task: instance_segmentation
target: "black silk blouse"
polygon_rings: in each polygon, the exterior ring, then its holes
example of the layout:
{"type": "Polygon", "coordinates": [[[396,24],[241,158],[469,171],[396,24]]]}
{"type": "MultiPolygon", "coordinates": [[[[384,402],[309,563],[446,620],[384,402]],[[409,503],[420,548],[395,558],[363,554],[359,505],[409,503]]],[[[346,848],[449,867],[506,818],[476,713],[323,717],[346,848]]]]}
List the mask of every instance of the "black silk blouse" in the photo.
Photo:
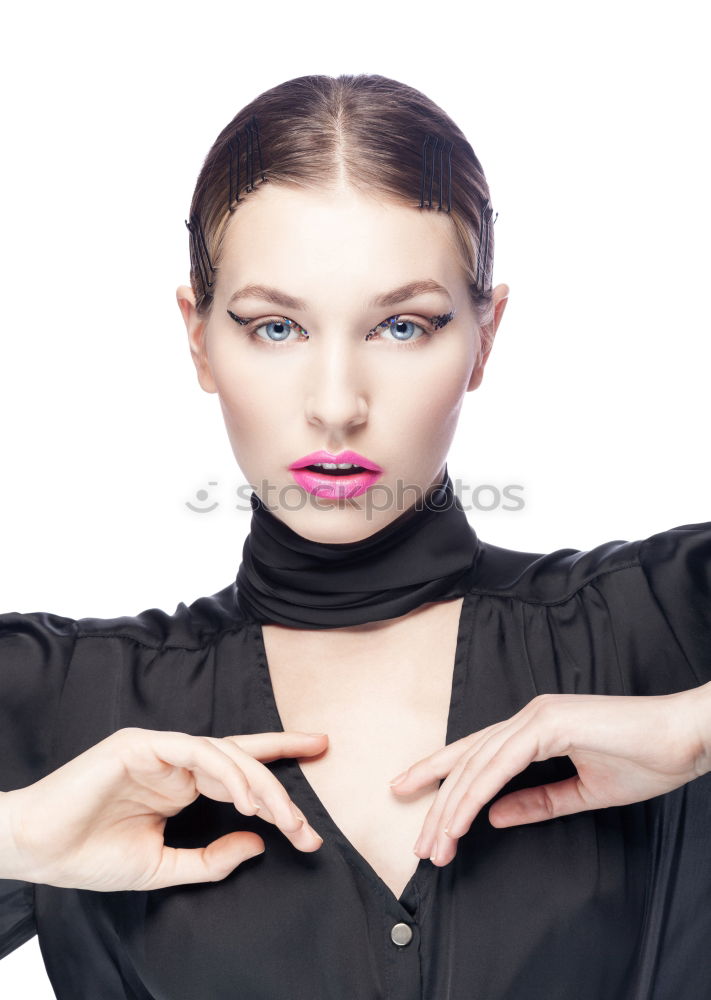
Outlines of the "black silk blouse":
{"type": "MultiPolygon", "coordinates": [[[[237,867],[225,880],[149,891],[96,892],[0,880],[0,957],[36,934],[58,1000],[707,1000],[711,995],[711,773],[646,802],[585,812],[518,827],[495,829],[482,808],[450,864],[440,869],[425,858],[398,899],[335,825],[293,757],[267,764],[325,840],[317,852],[302,853],[273,825],[202,796],[166,823],[165,840],[172,846],[196,847],[237,828],[257,831],[267,851],[237,867]]],[[[683,525],[638,541],[610,541],[586,551],[563,549],[547,554],[518,552],[479,541],[475,582],[465,595],[460,616],[446,743],[509,717],[541,692],[656,695],[693,688],[711,680],[711,527],[710,523],[683,525]]],[[[274,698],[260,625],[237,612],[234,584],[169,614],[155,607],[131,617],[73,619],[46,612],[0,614],[0,790],[29,785],[118,729],[133,726],[215,736],[283,729],[274,698]]],[[[533,763],[493,796],[575,774],[569,757],[533,763]]]]}

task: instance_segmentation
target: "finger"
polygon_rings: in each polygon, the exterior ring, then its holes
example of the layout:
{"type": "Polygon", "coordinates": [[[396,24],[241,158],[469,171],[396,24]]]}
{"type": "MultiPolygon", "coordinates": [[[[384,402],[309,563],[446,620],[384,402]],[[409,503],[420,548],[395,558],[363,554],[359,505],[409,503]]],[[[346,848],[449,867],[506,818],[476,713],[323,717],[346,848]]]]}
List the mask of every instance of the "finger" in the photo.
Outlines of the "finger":
{"type": "Polygon", "coordinates": [[[304,822],[305,818],[302,812],[290,798],[284,786],[268,768],[230,740],[225,738],[224,745],[225,752],[235,756],[244,771],[249,783],[251,794],[259,803],[259,817],[276,824],[288,835],[298,831],[304,822]]]}
{"type": "Polygon", "coordinates": [[[232,742],[255,758],[263,762],[270,762],[279,758],[297,756],[311,756],[322,752],[328,744],[328,736],[324,734],[311,734],[294,731],[284,731],[237,735],[232,735],[223,738],[232,742]]]}
{"type": "Polygon", "coordinates": [[[540,754],[534,726],[527,725],[515,732],[504,742],[483,767],[477,768],[475,757],[467,761],[467,786],[460,795],[454,813],[446,818],[446,832],[449,837],[458,838],[466,833],[480,810],[509,780],[522,771],[540,754]]]}
{"type": "MultiPolygon", "coordinates": [[[[149,746],[167,763],[193,771],[201,769],[212,778],[220,781],[237,807],[247,815],[255,815],[259,806],[251,801],[252,792],[256,791],[256,797],[263,798],[276,824],[298,849],[310,851],[319,848],[323,840],[308,824],[299,809],[295,811],[283,786],[264,766],[255,761],[250,755],[235,749],[241,756],[239,765],[226,750],[226,745],[220,746],[213,738],[189,736],[183,733],[170,731],[150,731],[149,746]],[[246,783],[243,768],[261,768],[263,774],[259,773],[256,782],[246,783]]],[[[129,730],[127,734],[131,739],[133,735],[129,730]]],[[[130,751],[134,746],[133,741],[129,746],[130,751]]]]}
{"type": "Polygon", "coordinates": [[[291,799],[283,785],[267,767],[247,753],[230,738],[224,738],[218,741],[225,753],[229,754],[243,770],[248,782],[250,795],[259,805],[258,813],[259,817],[275,824],[300,849],[312,850],[316,841],[319,847],[323,838],[311,827],[303,813],[291,799]]]}
{"type": "Polygon", "coordinates": [[[479,734],[472,734],[445,746],[424,758],[420,759],[390,783],[391,790],[399,795],[407,795],[423,788],[446,776],[455,765],[461,754],[473,744],[479,734]]]}
{"type": "Polygon", "coordinates": [[[174,731],[127,729],[119,732],[124,746],[122,753],[128,767],[144,774],[149,774],[153,777],[168,777],[168,772],[160,774],[165,765],[189,770],[194,785],[194,771],[199,770],[223,785],[229,797],[245,815],[253,815],[258,805],[250,800],[248,784],[244,774],[232,758],[208,738],[194,736],[174,731]]]}
{"type": "Polygon", "coordinates": [[[417,843],[416,853],[420,856],[441,859],[446,852],[450,861],[456,851],[456,842],[444,831],[448,821],[443,818],[452,816],[463,794],[482,769],[510,736],[524,725],[519,715],[480,732],[475,742],[463,754],[442,785],[431,811],[431,815],[426,816],[424,835],[417,843]]]}
{"type": "Polygon", "coordinates": [[[490,737],[503,728],[509,726],[516,720],[517,724],[521,724],[517,716],[513,716],[448,744],[430,755],[418,761],[405,771],[396,784],[391,781],[390,786],[395,793],[404,795],[420,789],[449,774],[463,752],[477,748],[487,741],[490,737]]]}
{"type": "Polygon", "coordinates": [[[252,832],[240,831],[222,836],[206,846],[198,848],[174,848],[163,845],[158,867],[148,881],[136,887],[141,891],[157,889],[175,885],[221,880],[245,860],[256,856],[264,851],[264,842],[252,832]]]}
{"type": "Polygon", "coordinates": [[[496,827],[506,827],[514,825],[532,823],[599,807],[600,803],[588,801],[584,794],[584,787],[578,775],[570,778],[540,786],[518,790],[501,797],[492,804],[488,814],[490,822],[496,827]]]}
{"type": "MultiPolygon", "coordinates": [[[[257,787],[262,765],[228,738],[205,737],[235,761],[243,775],[247,786],[250,801],[254,804],[254,808],[245,814],[256,815],[269,822],[276,824],[276,819],[266,804],[266,796],[260,792],[257,787]]],[[[292,802],[292,811],[296,819],[300,819],[296,812],[296,808],[292,802]]],[[[215,793],[207,790],[204,794],[216,797],[215,793]]],[[[233,801],[228,793],[223,801],[233,801]]],[[[277,780],[272,774],[271,776],[276,783],[277,780]]]]}
{"type": "Polygon", "coordinates": [[[457,763],[439,788],[437,795],[428,812],[423,823],[420,834],[413,847],[414,853],[423,858],[431,856],[433,844],[438,832],[438,827],[442,825],[442,818],[445,808],[448,816],[453,810],[447,807],[452,789],[463,769],[466,758],[463,754],[457,763]]]}

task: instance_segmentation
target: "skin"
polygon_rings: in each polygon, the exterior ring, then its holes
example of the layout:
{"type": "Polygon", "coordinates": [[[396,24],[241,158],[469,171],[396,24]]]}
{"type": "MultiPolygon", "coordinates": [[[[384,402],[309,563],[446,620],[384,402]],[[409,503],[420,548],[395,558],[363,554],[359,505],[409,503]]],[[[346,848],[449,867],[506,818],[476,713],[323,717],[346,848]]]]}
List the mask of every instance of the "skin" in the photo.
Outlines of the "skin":
{"type": "Polygon", "coordinates": [[[390,783],[395,795],[411,795],[438,778],[444,778],[413,849],[418,857],[429,857],[440,866],[448,864],[456,854],[458,838],[467,832],[478,813],[507,782],[532,762],[567,755],[579,773],[565,780],[515,791],[498,798],[488,809],[488,820],[497,828],[542,821],[582,811],[629,804],[665,794],[711,770],[711,682],[686,691],[657,696],[576,695],[547,693],[536,697],[513,716],[451,744],[415,763],[390,783]]]}
{"type": "MultiPolygon", "coordinates": [[[[479,386],[490,351],[481,352],[481,334],[468,296],[466,276],[455,251],[453,225],[446,213],[413,211],[410,207],[369,197],[349,186],[309,192],[266,183],[246,199],[229,221],[209,319],[197,314],[192,288],[180,285],[177,294],[201,388],[218,395],[233,453],[248,482],[281,520],[302,536],[322,542],[346,542],[365,538],[389,524],[429,488],[443,470],[465,395],[479,386]],[[337,453],[350,447],[383,468],[383,477],[364,495],[346,500],[313,497],[295,484],[287,466],[306,454],[322,448],[337,453]],[[226,311],[232,292],[251,282],[276,286],[305,301],[309,308],[285,310],[262,299],[246,300],[231,308],[241,316],[269,321],[285,316],[306,330],[310,339],[293,330],[287,343],[264,343],[273,328],[261,328],[262,341],[251,340],[226,311]],[[456,318],[427,338],[421,329],[411,327],[413,346],[397,342],[389,331],[366,341],[367,332],[396,313],[420,323],[454,309],[456,318]],[[450,294],[429,292],[389,308],[367,306],[372,297],[423,277],[443,284],[450,294]],[[398,503],[397,487],[415,488],[398,503]],[[372,492],[378,503],[367,502],[372,492]]],[[[497,285],[491,342],[506,306],[509,287],[497,285]]]]}
{"type": "Polygon", "coordinates": [[[323,738],[301,732],[263,733],[221,738],[197,737],[179,732],[123,727],[32,785],[0,794],[0,877],[95,891],[150,890],[178,884],[220,880],[242,862],[264,850],[264,840],[252,832],[239,830],[222,836],[201,848],[171,848],[164,843],[165,820],[181,811],[201,794],[222,802],[232,802],[240,813],[259,816],[279,827],[297,850],[315,851],[323,842],[264,763],[286,756],[311,755],[323,750],[323,738]]]}
{"type": "MultiPolygon", "coordinates": [[[[367,538],[401,513],[396,503],[371,511],[365,502],[318,499],[318,504],[296,505],[288,464],[311,450],[354,448],[383,467],[385,485],[393,489],[400,480],[423,491],[441,474],[465,393],[479,386],[487,358],[454,247],[450,221],[446,217],[368,198],[347,188],[311,193],[264,186],[232,218],[210,318],[198,316],[191,288],[180,286],[177,295],[201,387],[218,395],[236,458],[250,483],[278,488],[264,500],[298,533],[327,543],[367,538]],[[225,311],[228,297],[245,282],[270,283],[306,300],[307,308],[287,315],[307,331],[311,339],[269,347],[249,340],[225,311]],[[366,334],[395,312],[418,321],[453,310],[457,318],[412,347],[366,334]],[[433,278],[449,289],[385,311],[368,308],[369,298],[415,278],[433,278]],[[289,486],[288,506],[279,506],[279,490],[289,486]]],[[[277,825],[298,850],[316,851],[322,842],[264,763],[283,756],[312,757],[328,750],[328,735],[290,732],[214,738],[142,729],[121,729],[29,787],[0,793],[0,877],[95,890],[146,889],[222,878],[265,845],[255,833],[237,830],[200,849],[167,848],[162,837],[165,821],[203,793],[277,825]]],[[[497,827],[534,822],[588,809],[628,804],[668,792],[711,770],[711,683],[686,691],[654,697],[542,694],[509,718],[444,747],[414,763],[391,791],[408,797],[444,779],[426,815],[414,853],[447,865],[477,814],[507,782],[532,762],[567,754],[576,766],[577,777],[504,795],[489,807],[488,820],[497,827]]],[[[495,288],[492,342],[507,300],[507,285],[495,288]]],[[[239,312],[275,320],[284,314],[254,300],[239,312]]]]}
{"type": "MultiPolygon", "coordinates": [[[[467,292],[467,278],[458,260],[451,221],[444,213],[424,212],[364,194],[348,186],[310,192],[266,184],[250,195],[229,222],[209,317],[198,315],[191,287],[181,285],[176,292],[200,386],[218,396],[235,457],[246,478],[276,515],[299,534],[324,543],[363,539],[393,521],[413,499],[370,507],[366,495],[346,501],[308,498],[293,482],[287,465],[319,447],[336,453],[350,447],[380,465],[385,473],[379,483],[394,498],[398,482],[424,493],[442,472],[465,395],[479,387],[510,288],[502,283],[493,290],[494,311],[487,352],[467,292]],[[226,312],[231,293],[250,282],[275,286],[305,301],[303,309],[283,309],[258,298],[239,303],[232,311],[265,323],[285,317],[299,325],[281,345],[251,340],[226,312]],[[367,305],[375,295],[420,278],[434,278],[450,293],[429,293],[385,310],[367,305]],[[366,340],[367,333],[394,313],[424,325],[412,335],[422,340],[411,348],[388,337],[366,340]],[[426,318],[453,310],[456,317],[429,338],[423,336],[426,318]]],[[[579,775],[559,784],[517,791],[499,799],[489,810],[490,823],[499,827],[538,821],[578,811],[629,803],[665,793],[711,768],[711,683],[696,689],[658,698],[541,694],[515,715],[415,762],[392,787],[394,795],[410,795],[444,778],[413,851],[439,865],[448,864],[479,810],[514,776],[531,762],[568,754],[579,775]]]]}

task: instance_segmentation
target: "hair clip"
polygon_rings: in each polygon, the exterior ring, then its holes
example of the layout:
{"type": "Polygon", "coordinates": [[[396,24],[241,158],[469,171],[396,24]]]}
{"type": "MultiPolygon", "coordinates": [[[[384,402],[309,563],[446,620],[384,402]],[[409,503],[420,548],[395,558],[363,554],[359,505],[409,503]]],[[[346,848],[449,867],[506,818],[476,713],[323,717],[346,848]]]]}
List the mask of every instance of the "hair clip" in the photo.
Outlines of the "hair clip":
{"type": "MultiPolygon", "coordinates": [[[[241,138],[245,140],[246,150],[245,157],[246,191],[252,191],[255,186],[255,152],[262,181],[267,180],[264,169],[257,118],[254,113],[243,129],[237,131],[227,144],[228,156],[228,211],[234,211],[234,204],[241,200],[239,196],[241,181],[241,138]]],[[[194,273],[199,274],[205,295],[213,287],[217,270],[212,263],[202,227],[197,214],[193,213],[189,221],[184,220],[190,234],[190,249],[191,263],[194,273]]]]}
{"type": "MultiPolygon", "coordinates": [[[[246,185],[244,191],[248,192],[254,190],[254,155],[256,151],[262,182],[266,180],[262,158],[261,146],[256,115],[253,116],[241,132],[246,144],[245,161],[246,185]]],[[[228,210],[233,213],[235,204],[242,200],[239,196],[241,180],[241,146],[240,131],[237,131],[231,140],[227,143],[228,155],[228,210]],[[236,182],[235,179],[235,165],[236,167],[236,182]]]]}
{"type": "Polygon", "coordinates": [[[197,215],[192,214],[189,223],[186,219],[185,224],[190,234],[190,253],[194,268],[199,272],[204,291],[213,286],[216,271],[211,262],[203,231],[197,215]],[[212,279],[208,278],[208,269],[212,279]]]}
{"type": "Polygon", "coordinates": [[[438,173],[439,198],[438,209],[451,213],[451,155],[454,141],[441,139],[441,137],[427,134],[423,143],[422,156],[421,191],[420,208],[425,207],[425,189],[427,181],[428,165],[428,146],[432,141],[432,154],[429,175],[428,208],[432,208],[433,189],[435,172],[438,173]],[[444,162],[445,146],[447,157],[447,184],[446,209],[443,205],[444,175],[445,175],[444,162]],[[437,172],[437,163],[439,168],[437,172]]]}
{"type": "Polygon", "coordinates": [[[482,217],[479,242],[477,274],[477,287],[482,290],[486,290],[486,285],[490,254],[491,232],[492,227],[498,217],[498,211],[492,221],[493,209],[488,198],[482,211],[482,217]]]}

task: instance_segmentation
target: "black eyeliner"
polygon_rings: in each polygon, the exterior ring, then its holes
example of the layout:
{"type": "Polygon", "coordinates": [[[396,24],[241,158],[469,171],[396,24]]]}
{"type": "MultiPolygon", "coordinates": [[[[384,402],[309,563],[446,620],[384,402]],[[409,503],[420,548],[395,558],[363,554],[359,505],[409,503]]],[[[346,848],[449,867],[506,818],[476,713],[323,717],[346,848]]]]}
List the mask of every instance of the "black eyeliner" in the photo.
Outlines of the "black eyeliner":
{"type": "MultiPolygon", "coordinates": [[[[440,329],[452,321],[455,315],[455,311],[453,310],[445,314],[440,314],[429,318],[429,323],[436,329],[440,329]]],[[[238,316],[228,309],[227,312],[237,323],[244,326],[253,321],[248,318],[243,318],[238,316]]],[[[384,325],[397,318],[397,316],[393,316],[377,326],[384,325]]],[[[376,327],[369,332],[373,332],[378,328],[376,327]]]]}
{"type": "Polygon", "coordinates": [[[252,320],[240,317],[233,313],[231,310],[227,309],[228,314],[240,325],[246,325],[252,320]]]}
{"type": "Polygon", "coordinates": [[[435,329],[439,329],[447,325],[454,317],[455,313],[454,309],[448,313],[430,317],[429,322],[435,329]]]}

